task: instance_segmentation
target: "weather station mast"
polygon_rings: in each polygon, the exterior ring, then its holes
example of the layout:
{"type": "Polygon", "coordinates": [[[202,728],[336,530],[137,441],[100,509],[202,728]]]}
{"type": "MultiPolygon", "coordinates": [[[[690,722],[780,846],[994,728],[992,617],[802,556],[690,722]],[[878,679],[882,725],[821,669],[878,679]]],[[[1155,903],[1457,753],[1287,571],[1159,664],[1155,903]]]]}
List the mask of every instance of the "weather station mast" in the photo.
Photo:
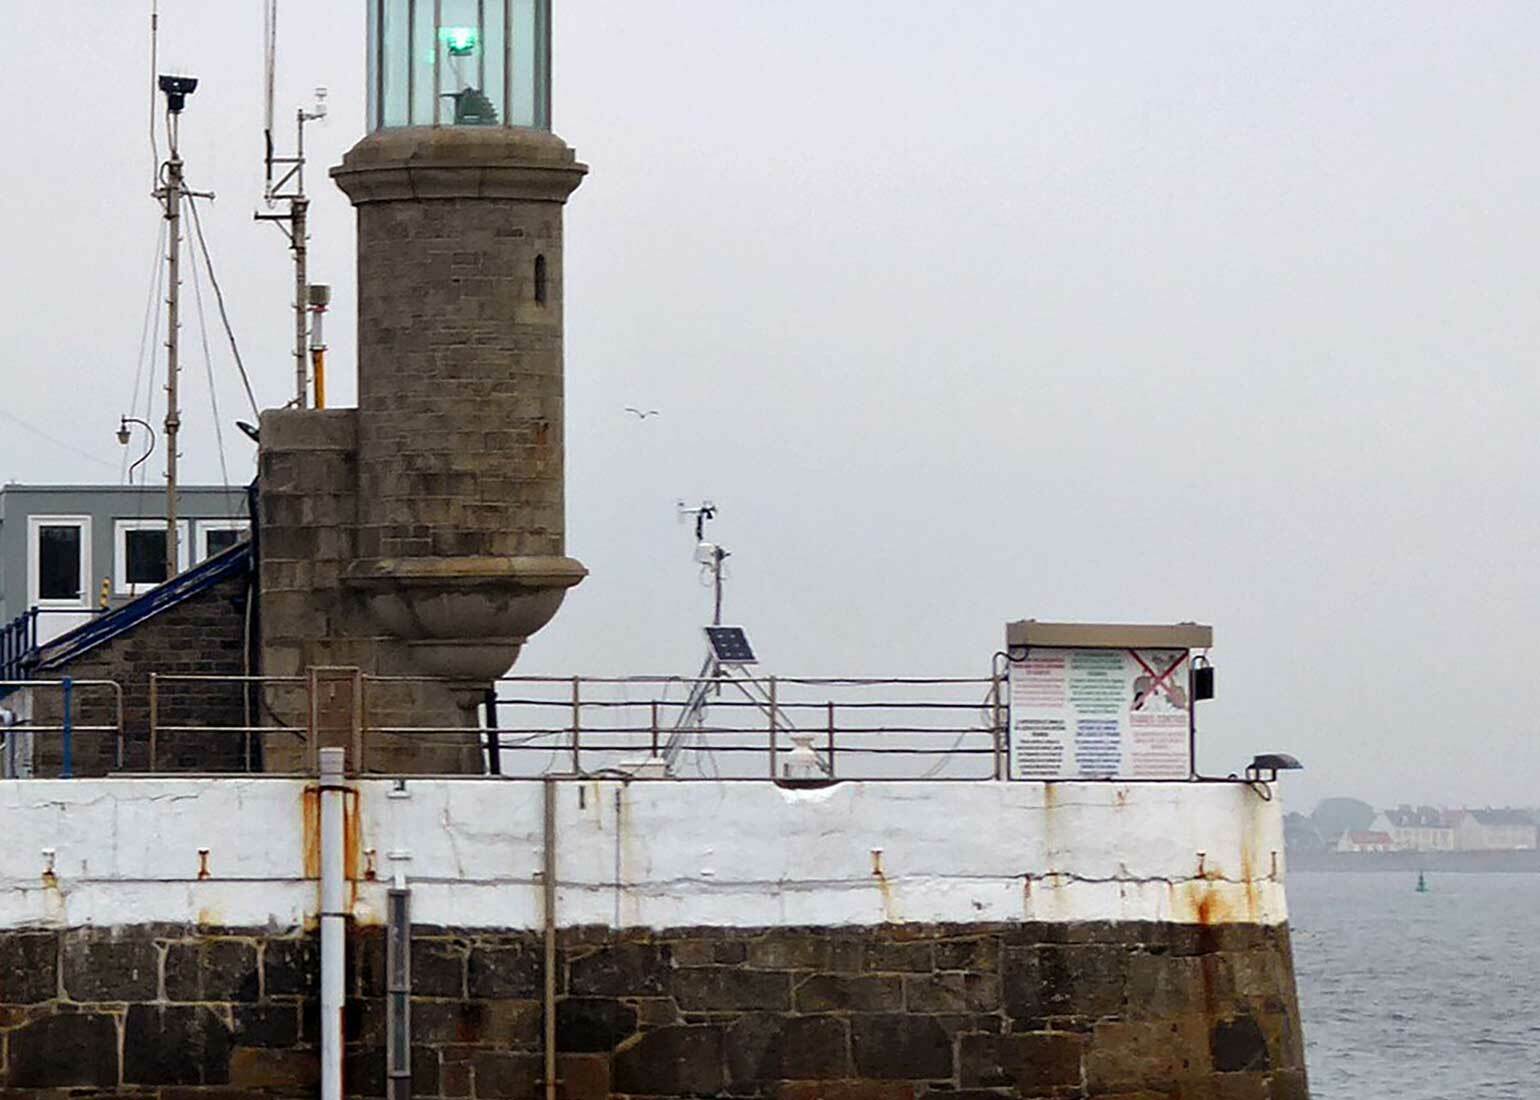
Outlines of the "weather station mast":
{"type": "Polygon", "coordinates": [[[167,379],[165,388],[167,400],[164,428],[166,451],[166,524],[165,576],[168,581],[179,573],[178,496],[178,436],[180,428],[179,371],[181,210],[184,199],[215,197],[212,192],[192,192],[185,187],[185,166],[179,151],[180,119],[188,98],[198,87],[197,77],[159,74],[157,84],[166,101],[169,157],[158,169],[158,186],[153,195],[162,205],[164,218],[167,224],[167,379]]]}
{"type": "Polygon", "coordinates": [[[254,214],[256,220],[274,223],[289,240],[294,266],[294,408],[312,407],[312,372],[313,376],[313,408],[325,408],[324,344],[319,337],[320,320],[330,301],[330,288],[324,285],[311,286],[308,281],[309,200],[305,188],[305,125],[327,118],[327,88],[316,87],[313,107],[296,109],[296,141],[293,156],[278,155],[274,135],[278,0],[267,0],[264,9],[265,110],[264,129],[266,182],[263,197],[268,210],[254,214]],[[313,312],[318,332],[315,339],[310,338],[310,316],[313,312]],[[274,210],[279,203],[287,203],[287,211],[274,210]]]}

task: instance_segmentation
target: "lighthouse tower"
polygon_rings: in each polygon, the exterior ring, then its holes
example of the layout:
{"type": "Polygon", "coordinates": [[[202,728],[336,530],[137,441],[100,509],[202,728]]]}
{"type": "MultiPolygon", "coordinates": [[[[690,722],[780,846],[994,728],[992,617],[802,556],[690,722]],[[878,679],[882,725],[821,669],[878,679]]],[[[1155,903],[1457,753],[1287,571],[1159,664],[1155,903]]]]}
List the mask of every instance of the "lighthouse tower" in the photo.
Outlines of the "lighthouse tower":
{"type": "Polygon", "coordinates": [[[411,665],[425,675],[484,682],[508,671],[525,640],[553,617],[566,591],[586,575],[580,563],[564,555],[562,206],[587,171],[550,128],[550,3],[372,1],[370,5],[369,132],[332,172],[357,209],[359,306],[358,513],[355,556],[343,579],[360,593],[379,628],[408,644],[411,665]]]}
{"type": "MultiPolygon", "coordinates": [[[[357,209],[359,402],[357,410],[282,410],[264,414],[262,428],[261,622],[263,671],[271,676],[312,677],[315,669],[356,670],[369,677],[366,703],[361,680],[319,694],[337,702],[335,721],[315,715],[323,743],[348,740],[326,733],[363,709],[383,725],[443,731],[440,736],[376,737],[362,770],[447,774],[482,771],[474,710],[489,683],[509,670],[528,638],[548,622],[586,569],[565,552],[563,450],[563,207],[587,170],[550,127],[550,0],[368,0],[368,131],[331,173],[357,209]]],[[[303,770],[305,748],[281,731],[267,740],[267,770],[303,770]]],[[[309,720],[278,697],[268,706],[288,727],[309,720]]]]}

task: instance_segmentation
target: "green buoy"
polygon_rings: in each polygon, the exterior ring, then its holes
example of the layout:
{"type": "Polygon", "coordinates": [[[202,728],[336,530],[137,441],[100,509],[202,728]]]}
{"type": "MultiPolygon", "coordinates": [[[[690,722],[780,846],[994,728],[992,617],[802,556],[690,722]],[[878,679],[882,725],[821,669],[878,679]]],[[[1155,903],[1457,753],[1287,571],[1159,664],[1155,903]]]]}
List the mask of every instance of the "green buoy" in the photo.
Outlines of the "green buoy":
{"type": "Polygon", "coordinates": [[[1419,871],[1416,888],[1416,892],[1421,893],[1428,893],[1428,888],[1423,871],[1419,871]]]}

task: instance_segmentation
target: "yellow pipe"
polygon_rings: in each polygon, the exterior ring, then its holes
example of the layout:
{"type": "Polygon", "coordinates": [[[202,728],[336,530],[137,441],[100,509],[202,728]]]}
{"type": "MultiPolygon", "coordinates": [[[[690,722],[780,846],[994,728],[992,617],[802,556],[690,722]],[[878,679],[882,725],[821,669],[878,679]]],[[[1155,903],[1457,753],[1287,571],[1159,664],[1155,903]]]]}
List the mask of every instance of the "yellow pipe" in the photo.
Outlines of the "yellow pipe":
{"type": "Polygon", "coordinates": [[[325,348],[312,348],[314,387],[314,408],[323,410],[326,406],[325,367],[325,348]]]}

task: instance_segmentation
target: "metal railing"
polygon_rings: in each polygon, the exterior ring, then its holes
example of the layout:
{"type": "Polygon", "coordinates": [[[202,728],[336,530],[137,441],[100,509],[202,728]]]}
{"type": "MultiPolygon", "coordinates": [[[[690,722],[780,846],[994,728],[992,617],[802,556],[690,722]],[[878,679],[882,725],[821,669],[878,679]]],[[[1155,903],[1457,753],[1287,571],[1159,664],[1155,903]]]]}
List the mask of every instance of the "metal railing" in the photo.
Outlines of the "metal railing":
{"type": "MultiPolygon", "coordinates": [[[[4,742],[0,757],[5,777],[17,777],[24,769],[17,753],[24,740],[34,747],[38,735],[57,735],[59,757],[58,769],[60,778],[73,778],[75,770],[76,737],[82,734],[110,735],[113,743],[113,756],[119,769],[124,765],[124,710],[122,689],[115,681],[65,678],[54,680],[0,680],[0,690],[8,695],[26,690],[26,708],[5,707],[6,722],[0,729],[4,742]],[[82,709],[81,695],[99,691],[108,693],[107,712],[110,722],[82,722],[77,720],[77,710],[82,709]],[[53,704],[52,695],[57,690],[57,706],[53,704]]],[[[89,701],[85,705],[97,710],[102,704],[89,701]]]]}
{"type": "Polygon", "coordinates": [[[279,677],[154,674],[149,677],[146,769],[155,773],[169,763],[168,740],[197,738],[212,771],[313,775],[319,746],[345,746],[354,773],[413,774],[482,772],[503,777],[624,773],[641,778],[784,779],[782,765],[796,752],[804,765],[816,760],[816,779],[993,779],[1005,776],[1005,710],[1002,678],[652,677],[507,677],[491,688],[431,678],[372,676],[351,668],[312,668],[307,676],[279,677]],[[426,725],[417,717],[423,712],[452,713],[459,705],[466,724],[426,725]],[[690,704],[693,693],[706,697],[704,708],[690,704]]]}

